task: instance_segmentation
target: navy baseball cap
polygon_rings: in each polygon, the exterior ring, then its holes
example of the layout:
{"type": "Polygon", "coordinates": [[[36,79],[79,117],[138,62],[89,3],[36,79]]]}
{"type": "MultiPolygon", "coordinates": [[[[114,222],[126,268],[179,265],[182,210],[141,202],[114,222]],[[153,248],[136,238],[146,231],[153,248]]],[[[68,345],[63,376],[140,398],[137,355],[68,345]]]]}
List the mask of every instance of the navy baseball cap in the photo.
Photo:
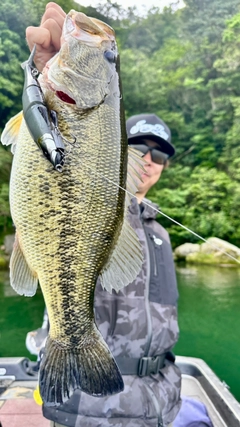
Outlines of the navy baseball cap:
{"type": "Polygon", "coordinates": [[[126,122],[126,127],[128,139],[128,144],[136,144],[142,139],[147,139],[152,140],[156,142],[160,145],[161,151],[169,155],[169,158],[175,154],[175,149],[171,142],[171,134],[170,130],[166,124],[158,117],[154,114],[138,114],[130,117],[126,122]]]}

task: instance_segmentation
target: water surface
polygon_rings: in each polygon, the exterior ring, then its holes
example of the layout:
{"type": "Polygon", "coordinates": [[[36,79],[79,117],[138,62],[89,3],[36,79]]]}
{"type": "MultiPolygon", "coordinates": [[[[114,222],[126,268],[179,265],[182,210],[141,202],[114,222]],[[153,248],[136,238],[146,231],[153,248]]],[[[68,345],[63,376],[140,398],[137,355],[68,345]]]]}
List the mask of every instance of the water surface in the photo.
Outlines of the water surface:
{"type": "Polygon", "coordinates": [[[175,353],[180,355],[198,357],[204,359],[220,378],[230,386],[230,390],[240,402],[240,269],[202,266],[177,266],[177,273],[179,292],[180,296],[179,301],[179,314],[180,336],[179,341],[175,349],[175,353]]]}
{"type": "Polygon", "coordinates": [[[41,326],[44,307],[44,303],[42,295],[39,287],[35,296],[31,297],[18,296],[15,291],[11,287],[9,281],[9,273],[7,272],[0,271],[0,357],[8,357],[25,356],[29,357],[33,360],[37,359],[31,356],[25,346],[25,340],[27,332],[34,330],[41,326]]]}

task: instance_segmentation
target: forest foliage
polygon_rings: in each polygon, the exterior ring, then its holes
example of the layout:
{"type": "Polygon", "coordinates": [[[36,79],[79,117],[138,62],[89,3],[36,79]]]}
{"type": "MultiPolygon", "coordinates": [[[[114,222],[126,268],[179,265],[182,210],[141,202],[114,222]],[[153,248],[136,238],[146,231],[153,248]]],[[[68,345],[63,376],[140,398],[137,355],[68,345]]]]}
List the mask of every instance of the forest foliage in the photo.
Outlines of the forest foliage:
{"type": "MultiPolygon", "coordinates": [[[[216,236],[240,246],[240,72],[240,6],[238,0],[185,0],[186,7],[178,10],[174,6],[161,10],[154,7],[144,16],[139,16],[135,7],[125,10],[115,2],[109,0],[95,8],[82,6],[72,0],[60,0],[56,2],[67,12],[73,8],[103,20],[113,26],[116,32],[121,60],[121,73],[124,103],[126,116],[144,112],[152,112],[160,116],[168,125],[172,132],[172,141],[176,148],[176,154],[159,182],[150,193],[151,199],[157,202],[163,212],[206,238],[216,236]]],[[[21,110],[21,98],[23,83],[23,73],[20,65],[30,55],[25,40],[25,28],[29,25],[38,25],[47,2],[40,0],[2,0],[0,7],[0,133],[8,119],[21,110]]],[[[0,145],[0,235],[6,233],[12,225],[8,199],[11,153],[0,145]]],[[[164,217],[158,216],[159,221],[169,230],[174,247],[187,241],[196,242],[196,237],[164,217]]]]}

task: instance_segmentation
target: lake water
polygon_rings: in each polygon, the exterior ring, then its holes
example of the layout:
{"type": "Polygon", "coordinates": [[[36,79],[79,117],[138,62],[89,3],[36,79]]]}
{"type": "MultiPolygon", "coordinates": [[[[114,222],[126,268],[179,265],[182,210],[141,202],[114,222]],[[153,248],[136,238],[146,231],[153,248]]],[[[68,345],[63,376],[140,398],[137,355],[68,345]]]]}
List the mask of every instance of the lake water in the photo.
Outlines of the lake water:
{"type": "Polygon", "coordinates": [[[230,390],[240,402],[240,269],[202,266],[197,267],[193,266],[181,267],[177,266],[177,271],[179,291],[180,296],[179,301],[179,316],[180,336],[179,341],[174,350],[176,354],[180,355],[198,357],[204,359],[217,375],[230,386],[230,390]]]}
{"type": "MultiPolygon", "coordinates": [[[[222,268],[202,266],[176,266],[179,289],[179,314],[180,336],[179,341],[174,350],[176,354],[181,355],[197,357],[204,359],[220,378],[227,383],[235,397],[240,401],[240,269],[222,268]]],[[[25,338],[28,331],[33,330],[41,326],[44,304],[40,289],[33,298],[19,297],[11,288],[9,284],[8,272],[0,272],[0,357],[7,356],[31,356],[25,347],[25,338]]]]}

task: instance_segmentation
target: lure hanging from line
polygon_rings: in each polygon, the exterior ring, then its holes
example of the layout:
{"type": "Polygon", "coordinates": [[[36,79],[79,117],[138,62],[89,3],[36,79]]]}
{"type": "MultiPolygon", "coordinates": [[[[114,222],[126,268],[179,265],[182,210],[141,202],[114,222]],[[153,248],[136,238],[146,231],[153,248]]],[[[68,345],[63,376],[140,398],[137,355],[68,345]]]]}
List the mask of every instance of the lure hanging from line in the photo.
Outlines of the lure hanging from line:
{"type": "Polygon", "coordinates": [[[25,78],[22,98],[23,108],[23,114],[29,131],[33,139],[43,152],[46,157],[52,164],[55,170],[62,172],[65,155],[65,148],[58,126],[57,113],[53,110],[49,110],[45,104],[44,97],[42,90],[37,79],[38,71],[33,65],[33,60],[36,50],[36,45],[35,45],[29,57],[30,58],[21,65],[24,70],[25,78]]]}

